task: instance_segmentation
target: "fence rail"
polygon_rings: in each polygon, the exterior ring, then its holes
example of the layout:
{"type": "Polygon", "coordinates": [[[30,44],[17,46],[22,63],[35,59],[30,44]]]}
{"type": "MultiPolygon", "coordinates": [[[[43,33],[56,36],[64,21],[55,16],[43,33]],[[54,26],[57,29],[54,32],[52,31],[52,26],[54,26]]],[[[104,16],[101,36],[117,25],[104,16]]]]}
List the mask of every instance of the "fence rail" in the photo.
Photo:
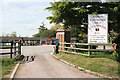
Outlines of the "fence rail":
{"type": "Polygon", "coordinates": [[[107,51],[111,52],[115,52],[116,50],[116,46],[112,44],[95,44],[81,43],[58,43],[60,44],[59,48],[59,52],[60,51],[68,53],[78,54],[86,56],[107,56],[105,55],[92,55],[92,52],[107,52],[105,51],[109,52],[107,51]],[[102,49],[98,49],[94,48],[93,50],[93,45],[95,47],[99,46],[103,46],[103,48],[102,49]],[[84,54],[80,52],[80,51],[85,51],[89,53],[85,54],[84,54]],[[110,48],[112,49],[106,49],[106,45],[107,46],[110,48]],[[79,47],[78,48],[78,46],[79,46],[79,47]],[[70,50],[71,50],[71,51],[70,52],[70,50]],[[79,51],[78,51],[78,50],[79,50],[79,51]]]}
{"type": "Polygon", "coordinates": [[[4,52],[0,53],[0,55],[5,55],[10,54],[10,58],[13,58],[13,54],[14,56],[15,57],[20,54],[21,56],[21,41],[16,42],[12,41],[10,42],[0,42],[1,46],[0,44],[0,49],[3,49],[1,50],[5,49],[9,49],[11,51],[9,52],[4,52]],[[8,44],[10,45],[6,45],[6,46],[2,44],[8,44]]]}

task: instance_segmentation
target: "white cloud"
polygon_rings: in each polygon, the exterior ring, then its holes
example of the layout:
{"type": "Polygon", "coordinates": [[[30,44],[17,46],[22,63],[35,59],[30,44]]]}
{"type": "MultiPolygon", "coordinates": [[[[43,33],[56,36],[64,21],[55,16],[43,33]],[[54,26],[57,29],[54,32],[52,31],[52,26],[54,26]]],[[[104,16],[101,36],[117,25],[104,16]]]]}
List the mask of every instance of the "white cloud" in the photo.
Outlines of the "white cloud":
{"type": "Polygon", "coordinates": [[[6,34],[10,33],[9,34],[14,31],[17,32],[18,37],[19,35],[24,36],[28,36],[26,35],[31,36],[39,31],[38,30],[37,27],[38,29],[38,25],[32,24],[15,24],[13,25],[2,25],[3,29],[2,27],[2,30],[0,30],[0,34],[4,34],[2,33],[6,34]],[[9,26],[9,27],[8,28],[8,26],[9,26]],[[5,32],[2,32],[3,31],[5,32]]]}
{"type": "Polygon", "coordinates": [[[12,2],[50,2],[59,1],[61,0],[5,0],[3,1],[7,3],[12,2]]]}
{"type": "MultiPolygon", "coordinates": [[[[48,2],[42,2],[38,3],[34,2],[35,3],[30,3],[30,1],[26,2],[25,2],[22,0],[17,1],[15,0],[5,0],[4,3],[8,5],[2,5],[2,8],[0,8],[1,13],[0,14],[0,18],[2,14],[3,20],[2,18],[2,23],[0,23],[0,28],[3,28],[1,29],[0,30],[0,35],[4,33],[5,34],[10,33],[14,31],[16,31],[18,35],[25,36],[31,36],[36,33],[38,33],[38,28],[42,21],[44,21],[46,25],[46,27],[49,29],[50,28],[52,24],[51,23],[50,25],[48,20],[46,20],[46,17],[51,15],[51,13],[44,10],[45,7],[50,5],[49,4],[48,2]]],[[[33,0],[36,1],[38,0],[33,0]]],[[[26,1],[28,0],[24,0],[26,1]]]]}
{"type": "Polygon", "coordinates": [[[51,21],[47,20],[46,19],[46,24],[49,26],[46,28],[50,29],[52,25],[53,27],[54,23],[50,24],[49,22],[51,21]]]}
{"type": "Polygon", "coordinates": [[[6,7],[9,3],[18,2],[56,2],[61,0],[3,0],[4,5],[6,5],[6,7]]]}

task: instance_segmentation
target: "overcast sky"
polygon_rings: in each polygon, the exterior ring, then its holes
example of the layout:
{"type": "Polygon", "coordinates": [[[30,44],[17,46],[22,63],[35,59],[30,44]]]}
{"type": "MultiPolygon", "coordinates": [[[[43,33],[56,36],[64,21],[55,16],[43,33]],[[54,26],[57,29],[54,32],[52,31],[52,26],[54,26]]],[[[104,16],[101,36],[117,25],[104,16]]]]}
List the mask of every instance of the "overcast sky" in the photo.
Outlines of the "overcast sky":
{"type": "Polygon", "coordinates": [[[49,20],[48,20],[45,18],[53,14],[51,14],[51,13],[46,10],[43,10],[47,7],[51,5],[48,3],[50,3],[50,0],[49,1],[49,2],[46,0],[47,1],[43,0],[2,0],[2,2],[0,4],[0,36],[5,34],[10,33],[14,31],[17,32],[17,36],[21,35],[22,36],[30,36],[30,38],[33,34],[38,33],[38,28],[42,21],[44,21],[46,25],[45,25],[48,29],[54,24],[49,24],[49,20]]]}

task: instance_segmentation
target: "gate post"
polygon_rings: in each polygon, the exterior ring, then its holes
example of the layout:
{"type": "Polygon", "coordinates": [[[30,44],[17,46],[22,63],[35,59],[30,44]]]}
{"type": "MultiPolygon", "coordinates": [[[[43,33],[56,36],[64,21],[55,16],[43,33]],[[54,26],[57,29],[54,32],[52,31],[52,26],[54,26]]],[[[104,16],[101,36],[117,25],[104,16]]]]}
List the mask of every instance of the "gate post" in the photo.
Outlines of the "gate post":
{"type": "Polygon", "coordinates": [[[19,40],[19,49],[18,47],[19,51],[20,56],[21,54],[21,40],[19,40]]]}
{"type": "Polygon", "coordinates": [[[13,44],[14,48],[13,46],[14,52],[14,59],[16,55],[16,42],[14,42],[13,44]]]}
{"type": "Polygon", "coordinates": [[[11,42],[11,51],[10,58],[12,58],[13,50],[12,51],[13,47],[13,39],[11,42]]]}
{"type": "MultiPolygon", "coordinates": [[[[56,39],[59,39],[59,43],[66,43],[64,42],[70,43],[70,30],[68,29],[63,29],[62,27],[60,28],[56,31],[56,39]]],[[[58,45],[64,47],[64,44],[60,44],[58,45]]],[[[59,50],[63,50],[65,49],[60,47],[59,50]]],[[[70,45],[65,45],[68,46],[70,45]]]]}
{"type": "Polygon", "coordinates": [[[88,56],[92,55],[91,54],[91,50],[90,52],[91,46],[92,45],[88,45],[88,56]]]}

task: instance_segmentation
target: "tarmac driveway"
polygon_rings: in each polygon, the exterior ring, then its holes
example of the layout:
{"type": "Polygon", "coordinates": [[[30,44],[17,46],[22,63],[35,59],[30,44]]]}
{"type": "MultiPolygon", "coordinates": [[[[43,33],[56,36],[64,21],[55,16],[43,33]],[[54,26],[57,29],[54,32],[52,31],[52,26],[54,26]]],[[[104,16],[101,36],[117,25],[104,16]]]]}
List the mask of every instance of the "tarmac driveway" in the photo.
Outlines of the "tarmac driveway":
{"type": "Polygon", "coordinates": [[[97,77],[96,77],[87,73],[82,72],[75,68],[61,62],[57,60],[51,56],[52,48],[52,46],[23,46],[22,49],[22,54],[26,56],[35,56],[34,61],[28,62],[25,61],[24,63],[21,63],[19,68],[15,76],[15,78],[99,78],[97,77]]]}

